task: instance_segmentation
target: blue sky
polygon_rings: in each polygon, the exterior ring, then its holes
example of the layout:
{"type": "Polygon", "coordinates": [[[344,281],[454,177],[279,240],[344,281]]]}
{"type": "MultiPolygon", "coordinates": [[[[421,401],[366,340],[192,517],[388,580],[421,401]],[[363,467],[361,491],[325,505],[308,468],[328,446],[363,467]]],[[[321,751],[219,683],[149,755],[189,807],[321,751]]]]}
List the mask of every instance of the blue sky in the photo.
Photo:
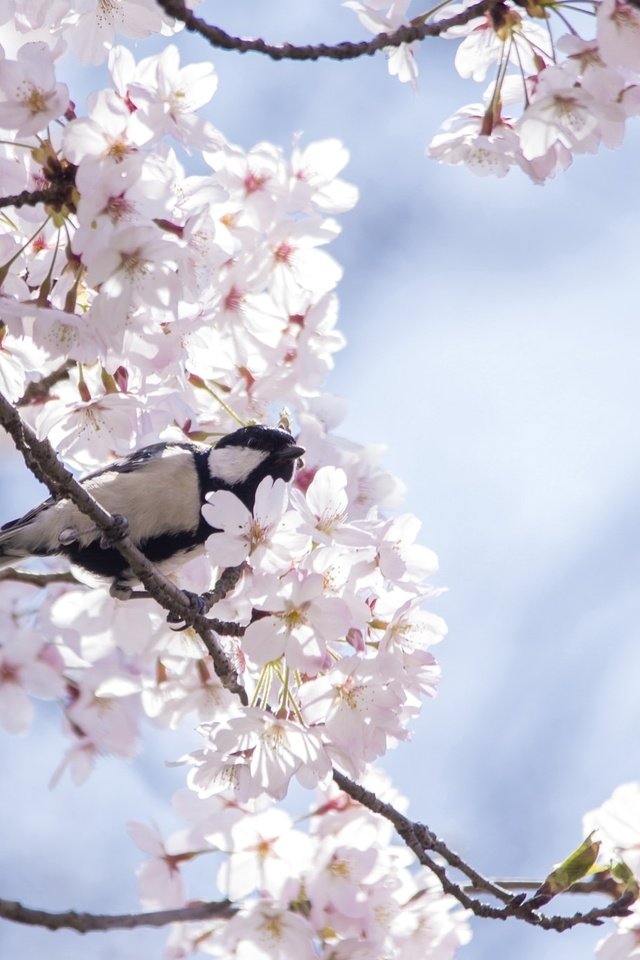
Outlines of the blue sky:
{"type": "MultiPolygon", "coordinates": [[[[411,810],[479,868],[494,876],[540,877],[581,839],[581,814],[604,800],[618,783],[638,777],[636,751],[639,611],[640,338],[637,319],[638,127],[631,124],[623,150],[578,159],[566,174],[540,188],[515,171],[502,181],[478,179],[463,169],[439,167],[422,156],[441,119],[458,106],[477,99],[482,88],[455,78],[452,43],[426,43],[419,55],[421,76],[418,96],[388,77],[381,56],[353,63],[277,64],[254,55],[212,52],[196,37],[180,38],[184,61],[214,60],[221,84],[207,114],[228,138],[247,148],[263,138],[287,146],[298,130],[309,141],[337,135],[352,153],[345,176],[362,191],[358,208],[341,219],[344,234],[330,249],[346,269],[340,288],[341,327],[349,339],[329,386],[348,399],[349,414],[341,432],[359,441],[386,444],[386,464],[408,484],[406,508],[423,519],[423,540],[441,556],[439,583],[449,589],[435,607],[449,622],[450,635],[437,652],[445,671],[439,699],[426,705],[412,742],[389,755],[385,766],[411,801],[411,810]]],[[[132,910],[136,903],[130,868],[138,859],[123,830],[126,819],[168,821],[164,803],[183,775],[163,768],[163,759],[181,751],[158,738],[133,767],[105,761],[85,788],[44,789],[62,746],[56,713],[44,708],[31,741],[1,739],[4,769],[0,816],[15,828],[5,847],[3,895],[54,909],[132,910]],[[76,824],[72,850],[68,848],[63,822],[76,824]]],[[[303,3],[236,0],[204,4],[199,12],[233,31],[296,41],[354,39],[364,35],[355,17],[332,0],[303,3]]],[[[474,924],[474,941],[459,955],[470,960],[575,960],[589,956],[602,931],[582,930],[562,935],[485,921],[474,924]]],[[[0,932],[4,953],[45,951],[53,959],[159,956],[165,935],[152,932],[83,938],[5,926],[0,932]]],[[[23,470],[7,462],[0,520],[8,519],[34,502],[23,470]]],[[[148,55],[154,45],[140,44],[136,55],[148,55]]]]}

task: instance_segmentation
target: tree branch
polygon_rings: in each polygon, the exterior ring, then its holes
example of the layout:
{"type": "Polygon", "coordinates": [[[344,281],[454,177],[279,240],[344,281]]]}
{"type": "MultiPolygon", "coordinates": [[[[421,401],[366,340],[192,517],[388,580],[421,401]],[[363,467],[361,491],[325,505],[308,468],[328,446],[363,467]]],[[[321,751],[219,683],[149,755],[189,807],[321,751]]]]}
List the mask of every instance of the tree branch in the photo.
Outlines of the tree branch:
{"type": "Polygon", "coordinates": [[[225,50],[233,50],[241,53],[256,52],[263,54],[274,60],[315,61],[322,59],[330,59],[339,61],[356,59],[363,56],[370,56],[386,48],[438,36],[450,28],[468,23],[472,19],[483,16],[491,10],[499,0],[480,0],[454,16],[435,22],[409,24],[402,26],[391,34],[381,33],[369,41],[345,42],[334,44],[297,45],[288,43],[272,44],[260,38],[248,39],[234,36],[194,15],[184,4],[183,0],[156,0],[164,12],[185,24],[187,30],[200,34],[214,47],[225,50]]]}
{"type": "Polygon", "coordinates": [[[228,567],[223,570],[212,590],[203,594],[201,599],[205,602],[207,611],[219,601],[225,598],[227,594],[233,591],[248,565],[244,562],[239,565],[234,567],[228,567]]]}
{"type": "Polygon", "coordinates": [[[80,581],[75,578],[71,572],[44,573],[40,574],[26,572],[10,567],[0,571],[0,582],[7,581],[23,583],[39,587],[45,587],[53,583],[64,583],[80,585],[80,581]]]}
{"type": "Polygon", "coordinates": [[[56,913],[26,907],[15,901],[0,899],[0,918],[27,925],[41,926],[50,930],[73,929],[81,933],[122,929],[131,929],[143,926],[159,927],[178,922],[189,922],[210,919],[228,919],[238,910],[228,901],[197,903],[187,907],[146,913],[115,915],[101,915],[72,911],[56,913]]]}
{"type": "Polygon", "coordinates": [[[38,479],[45,483],[56,499],[65,498],[71,500],[81,512],[91,518],[102,532],[107,543],[119,551],[152,597],[178,621],[183,621],[194,629],[202,639],[213,660],[216,672],[223,685],[246,703],[246,693],[238,681],[237,674],[229,659],[220,648],[214,633],[232,636],[241,636],[245,630],[242,626],[208,618],[194,611],[187,596],[173,583],[159,572],[136,546],[127,534],[126,518],[113,516],[101,506],[59,461],[53,448],[46,439],[40,440],[22,420],[10,402],[0,393],[0,423],[11,435],[17,448],[22,454],[27,465],[38,479]]]}
{"type": "Polygon", "coordinates": [[[635,900],[633,893],[624,893],[606,907],[597,907],[585,913],[578,912],[570,916],[544,916],[527,905],[524,894],[512,895],[506,889],[484,877],[454,853],[425,826],[406,817],[389,804],[382,801],[372,792],[357,784],[334,769],[332,777],[341,790],[371,811],[380,815],[391,822],[399,836],[414,853],[420,863],[432,871],[439,879],[444,891],[452,896],[464,907],[480,917],[504,920],[512,917],[542,928],[560,932],[578,925],[600,926],[605,919],[629,915],[631,903],[635,900]],[[448,876],[445,867],[428,854],[427,850],[436,852],[452,866],[464,873],[473,883],[472,889],[489,893],[503,902],[504,907],[494,907],[469,896],[469,887],[454,883],[448,876]]]}
{"type": "Polygon", "coordinates": [[[0,208],[12,206],[19,208],[23,206],[35,206],[42,203],[56,207],[63,205],[66,201],[68,196],[68,185],[55,185],[45,188],[32,191],[24,189],[20,194],[4,197],[0,197],[0,208]]]}

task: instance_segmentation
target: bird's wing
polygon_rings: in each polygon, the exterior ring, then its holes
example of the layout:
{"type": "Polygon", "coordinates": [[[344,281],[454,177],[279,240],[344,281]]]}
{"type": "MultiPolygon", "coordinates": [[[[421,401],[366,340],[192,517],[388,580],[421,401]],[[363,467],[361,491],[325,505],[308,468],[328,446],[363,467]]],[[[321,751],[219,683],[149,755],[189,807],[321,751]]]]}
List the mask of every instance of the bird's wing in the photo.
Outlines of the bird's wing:
{"type": "MultiPolygon", "coordinates": [[[[81,477],[79,482],[84,485],[88,481],[92,481],[96,478],[102,477],[110,473],[129,473],[140,469],[162,455],[162,451],[168,446],[164,443],[158,443],[143,448],[119,460],[81,477]]],[[[30,524],[35,521],[47,510],[57,502],[55,498],[51,496],[22,516],[0,526],[0,532],[17,530],[30,524]]],[[[93,483],[87,483],[87,489],[91,490],[93,483]]],[[[176,446],[186,447],[186,445],[176,444],[176,446]]]]}
{"type": "Polygon", "coordinates": [[[27,513],[21,517],[7,522],[0,527],[0,533],[16,530],[28,525],[55,503],[54,498],[50,497],[37,506],[33,508],[27,513]]]}
{"type": "Polygon", "coordinates": [[[170,448],[177,448],[189,450],[189,445],[180,443],[170,444],[160,442],[140,449],[103,467],[83,476],[80,481],[83,485],[88,481],[108,473],[131,473],[143,468],[155,460],[162,457],[163,452],[170,448]]]}
{"type": "Polygon", "coordinates": [[[130,536],[137,542],[172,532],[188,532],[196,529],[200,520],[201,488],[196,458],[199,447],[191,444],[168,444],[160,443],[142,449],[84,478],[81,484],[110,512],[124,515],[128,519],[130,536]]]}

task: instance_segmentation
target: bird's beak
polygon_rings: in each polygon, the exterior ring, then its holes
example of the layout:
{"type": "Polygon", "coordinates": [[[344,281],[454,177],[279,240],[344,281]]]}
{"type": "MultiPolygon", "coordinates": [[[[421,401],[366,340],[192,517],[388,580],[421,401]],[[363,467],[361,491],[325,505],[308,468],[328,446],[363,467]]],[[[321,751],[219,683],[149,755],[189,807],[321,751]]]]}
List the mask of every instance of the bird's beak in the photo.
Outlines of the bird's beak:
{"type": "Polygon", "coordinates": [[[282,460],[293,460],[303,456],[306,449],[296,445],[292,445],[284,448],[278,452],[277,457],[282,460]]]}

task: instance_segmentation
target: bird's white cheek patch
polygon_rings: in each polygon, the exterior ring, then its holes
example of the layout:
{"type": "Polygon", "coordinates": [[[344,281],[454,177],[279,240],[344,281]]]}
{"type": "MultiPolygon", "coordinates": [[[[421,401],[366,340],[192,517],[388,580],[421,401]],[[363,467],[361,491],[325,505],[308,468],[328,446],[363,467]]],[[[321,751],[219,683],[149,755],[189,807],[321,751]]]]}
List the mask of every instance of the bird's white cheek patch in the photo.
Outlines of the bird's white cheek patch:
{"type": "Polygon", "coordinates": [[[218,478],[230,485],[241,483],[268,457],[268,452],[244,447],[235,447],[231,446],[212,450],[209,455],[209,470],[212,477],[218,478]]]}

